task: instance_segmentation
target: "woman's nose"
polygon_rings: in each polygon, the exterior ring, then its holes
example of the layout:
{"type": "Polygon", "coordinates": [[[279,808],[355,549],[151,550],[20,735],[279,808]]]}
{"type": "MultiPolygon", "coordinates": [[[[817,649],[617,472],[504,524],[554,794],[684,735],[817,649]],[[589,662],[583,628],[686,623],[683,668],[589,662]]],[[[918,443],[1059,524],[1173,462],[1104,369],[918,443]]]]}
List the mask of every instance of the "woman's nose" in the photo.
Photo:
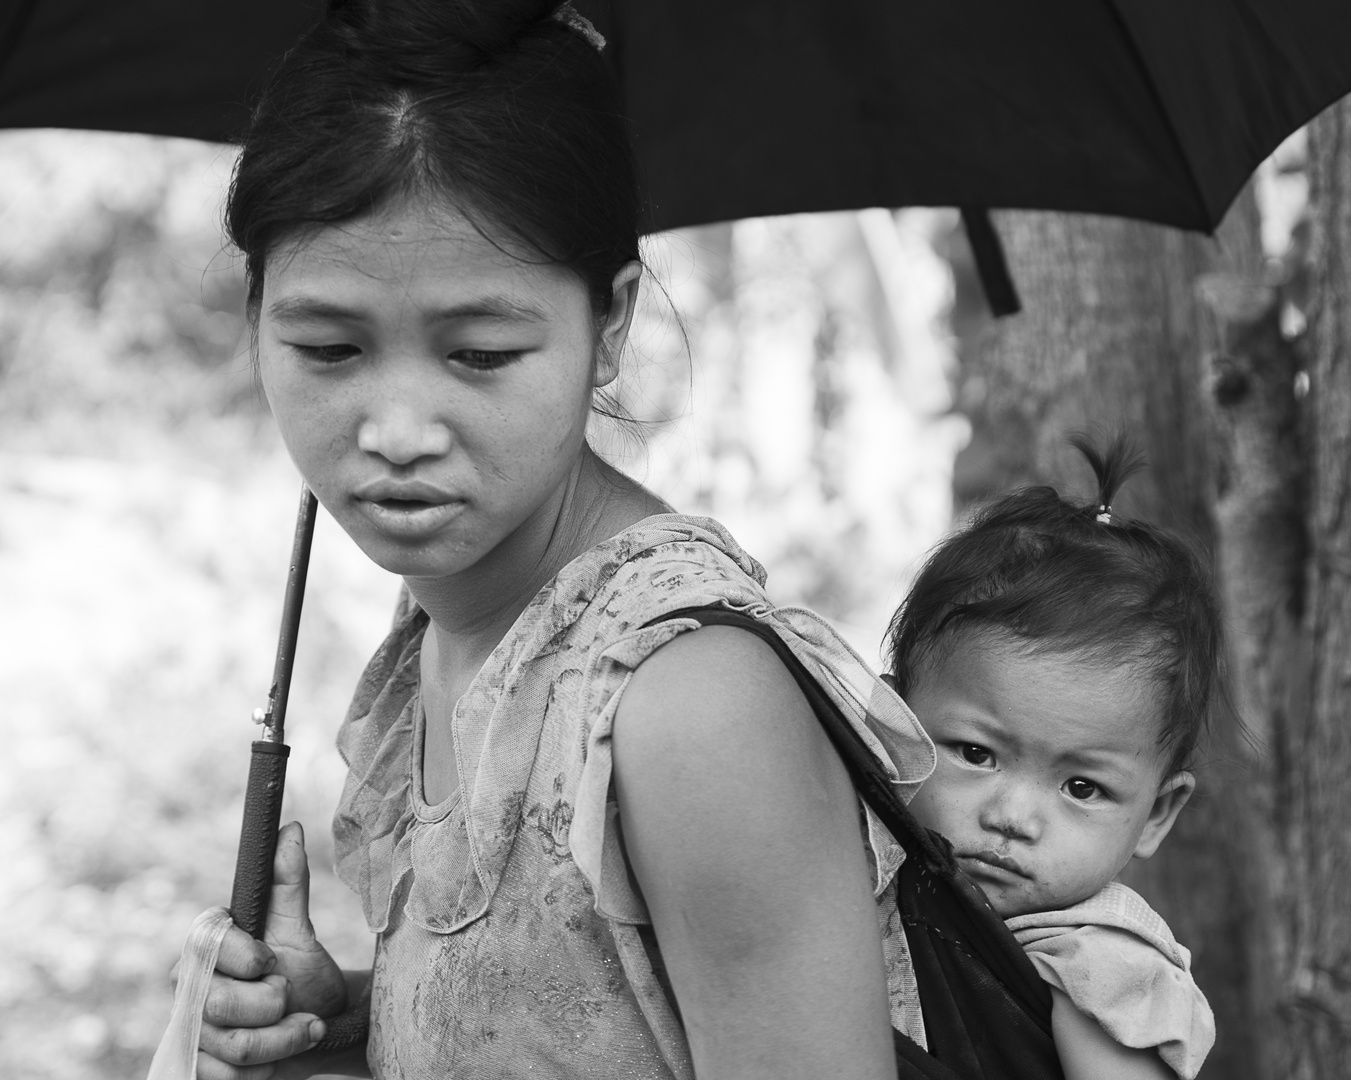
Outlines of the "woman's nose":
{"type": "Polygon", "coordinates": [[[999,784],[982,805],[979,819],[982,828],[995,832],[1008,839],[1027,841],[1035,841],[1039,836],[1041,828],[1035,793],[1026,789],[1026,785],[1005,782],[999,784]]]}
{"type": "Polygon", "coordinates": [[[377,416],[368,417],[360,425],[357,436],[358,449],[366,453],[379,456],[396,465],[406,465],[424,457],[440,457],[450,452],[452,440],[450,429],[444,422],[407,408],[386,409],[377,416]]]}

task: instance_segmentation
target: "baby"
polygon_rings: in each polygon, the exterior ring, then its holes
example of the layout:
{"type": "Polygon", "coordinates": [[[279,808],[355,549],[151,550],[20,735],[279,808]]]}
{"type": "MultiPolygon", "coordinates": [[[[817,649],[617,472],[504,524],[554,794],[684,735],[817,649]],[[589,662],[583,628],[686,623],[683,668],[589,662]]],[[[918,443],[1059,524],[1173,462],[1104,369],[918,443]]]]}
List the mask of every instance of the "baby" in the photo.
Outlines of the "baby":
{"type": "Polygon", "coordinates": [[[1119,438],[1104,457],[1084,438],[1072,440],[1098,475],[1099,499],[1085,507],[1073,505],[1045,486],[1001,498],[935,551],[890,626],[890,677],[937,746],[938,767],[909,806],[920,822],[951,840],[960,867],[980,886],[1052,989],[1054,1039],[1067,1080],[1194,1077],[1215,1039],[1212,1013],[1189,973],[1190,955],[1139,895],[1113,880],[1132,858],[1148,858],[1158,849],[1196,785],[1188,767],[1218,684],[1219,616],[1207,570],[1185,543],[1158,528],[1112,515],[1112,496],[1139,461],[1119,438]]]}

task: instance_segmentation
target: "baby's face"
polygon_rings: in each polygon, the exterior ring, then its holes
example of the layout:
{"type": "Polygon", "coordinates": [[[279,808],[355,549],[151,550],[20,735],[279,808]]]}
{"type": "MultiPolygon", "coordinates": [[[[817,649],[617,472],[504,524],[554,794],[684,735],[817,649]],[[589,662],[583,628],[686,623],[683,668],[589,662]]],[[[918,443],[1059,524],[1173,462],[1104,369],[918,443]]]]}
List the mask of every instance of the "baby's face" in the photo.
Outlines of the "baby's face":
{"type": "Polygon", "coordinates": [[[984,633],[960,634],[943,654],[930,659],[905,697],[937,748],[937,768],[910,805],[919,821],[950,839],[962,869],[980,885],[1001,917],[1066,907],[1090,897],[1115,877],[1132,857],[1149,857],[1167,833],[1194,784],[1189,773],[1166,778],[1157,740],[1160,720],[1156,689],[1137,665],[1099,667],[1071,654],[1029,653],[1006,637],[984,633]]]}

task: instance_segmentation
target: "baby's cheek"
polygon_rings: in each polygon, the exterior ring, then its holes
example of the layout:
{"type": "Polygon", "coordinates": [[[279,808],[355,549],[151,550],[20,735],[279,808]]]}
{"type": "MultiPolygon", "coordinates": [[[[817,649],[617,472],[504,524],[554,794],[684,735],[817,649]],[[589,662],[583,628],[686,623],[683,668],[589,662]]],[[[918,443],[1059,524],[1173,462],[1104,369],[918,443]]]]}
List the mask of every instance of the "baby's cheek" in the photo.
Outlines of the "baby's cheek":
{"type": "Polygon", "coordinates": [[[951,837],[960,823],[961,812],[959,800],[943,784],[927,785],[922,787],[910,805],[911,811],[922,826],[951,837]]]}

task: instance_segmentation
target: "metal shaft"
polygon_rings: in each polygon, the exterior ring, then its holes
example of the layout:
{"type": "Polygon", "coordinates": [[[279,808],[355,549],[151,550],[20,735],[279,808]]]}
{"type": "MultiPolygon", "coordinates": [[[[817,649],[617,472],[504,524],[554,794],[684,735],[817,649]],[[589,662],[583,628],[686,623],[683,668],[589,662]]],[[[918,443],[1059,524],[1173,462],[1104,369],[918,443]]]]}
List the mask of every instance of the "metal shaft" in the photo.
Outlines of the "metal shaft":
{"type": "Polygon", "coordinates": [[[253,742],[230,912],[236,924],[256,938],[262,938],[265,926],[289,748],[284,742],[284,724],[318,502],[307,487],[303,487],[294,536],[272,684],[267,707],[258,718],[265,724],[264,738],[253,742]]]}

